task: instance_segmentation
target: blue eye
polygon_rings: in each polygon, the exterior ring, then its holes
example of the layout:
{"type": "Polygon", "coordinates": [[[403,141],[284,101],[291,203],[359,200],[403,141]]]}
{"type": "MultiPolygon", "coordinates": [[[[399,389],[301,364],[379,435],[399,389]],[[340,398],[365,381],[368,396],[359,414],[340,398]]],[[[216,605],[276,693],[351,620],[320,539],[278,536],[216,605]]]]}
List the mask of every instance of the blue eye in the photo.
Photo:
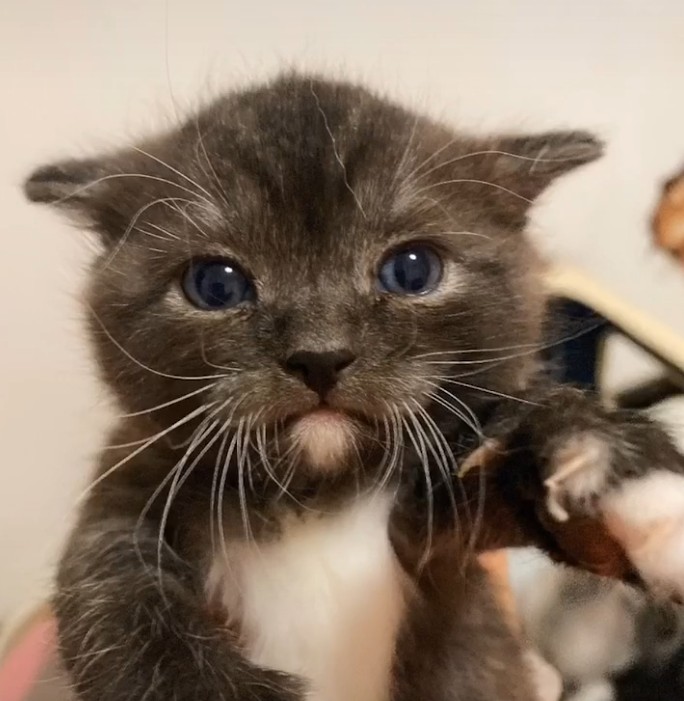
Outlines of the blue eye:
{"type": "Polygon", "coordinates": [[[442,261],[432,249],[425,246],[414,246],[401,249],[394,252],[384,260],[378,275],[379,284],[381,289],[390,293],[406,295],[420,295],[428,293],[434,290],[441,280],[443,270],[442,261]]]}
{"type": "Polygon", "coordinates": [[[206,310],[228,309],[255,298],[255,293],[253,285],[243,272],[233,262],[223,259],[193,261],[189,264],[182,278],[182,287],[189,301],[197,307],[206,310]]]}

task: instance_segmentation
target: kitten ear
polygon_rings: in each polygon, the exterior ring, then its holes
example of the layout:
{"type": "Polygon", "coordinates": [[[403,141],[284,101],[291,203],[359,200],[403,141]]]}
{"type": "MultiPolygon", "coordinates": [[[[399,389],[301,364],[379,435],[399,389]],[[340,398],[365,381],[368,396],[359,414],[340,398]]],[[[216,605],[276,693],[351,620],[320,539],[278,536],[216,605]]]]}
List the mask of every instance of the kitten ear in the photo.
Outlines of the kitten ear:
{"type": "Polygon", "coordinates": [[[121,210],[121,198],[116,196],[114,182],[120,169],[114,159],[106,157],[100,159],[66,160],[38,168],[24,182],[24,193],[31,202],[49,204],[66,213],[75,224],[95,230],[105,238],[112,236],[124,214],[121,210]]]}
{"type": "Polygon", "coordinates": [[[554,131],[530,136],[507,136],[499,138],[492,144],[492,150],[497,151],[493,167],[499,179],[516,184],[515,191],[529,200],[534,200],[557,178],[585,164],[590,163],[603,155],[603,142],[587,131],[554,131]]]}
{"type": "Polygon", "coordinates": [[[104,170],[99,162],[94,159],[90,160],[71,160],[47,165],[39,168],[32,173],[24,183],[24,191],[28,199],[33,202],[53,204],[69,208],[87,205],[88,201],[94,197],[93,188],[97,188],[99,178],[103,176],[104,170]]]}
{"type": "Polygon", "coordinates": [[[530,206],[556,179],[577,168],[600,158],[604,150],[604,145],[597,137],[587,131],[556,131],[535,135],[516,135],[500,137],[488,142],[485,147],[490,153],[483,166],[485,172],[481,173],[482,179],[491,183],[498,191],[496,198],[499,209],[509,217],[524,219],[530,206]]]}
{"type": "Polygon", "coordinates": [[[578,167],[598,159],[603,153],[604,145],[597,137],[587,131],[555,131],[537,135],[525,136],[511,136],[497,139],[493,149],[498,151],[495,167],[502,178],[512,178],[518,181],[521,194],[530,199],[534,199],[557,178],[578,167]]]}

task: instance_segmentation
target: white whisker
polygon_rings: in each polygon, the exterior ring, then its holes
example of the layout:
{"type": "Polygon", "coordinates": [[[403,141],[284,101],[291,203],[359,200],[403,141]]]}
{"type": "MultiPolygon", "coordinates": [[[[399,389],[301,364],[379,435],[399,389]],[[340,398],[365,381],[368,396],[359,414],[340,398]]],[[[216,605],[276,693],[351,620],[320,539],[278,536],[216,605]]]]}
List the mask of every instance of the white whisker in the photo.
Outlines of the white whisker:
{"type": "Polygon", "coordinates": [[[386,486],[389,482],[398,464],[400,436],[396,427],[395,408],[388,403],[384,402],[392,421],[389,421],[386,415],[382,417],[384,432],[384,444],[383,457],[378,467],[380,478],[375,489],[376,493],[381,494],[386,486]]]}
{"type": "Polygon", "coordinates": [[[248,453],[248,438],[247,425],[251,416],[241,418],[238,428],[238,439],[237,443],[238,461],[238,491],[241,515],[243,524],[243,531],[247,542],[252,542],[254,538],[248,511],[248,506],[246,493],[244,476],[248,453]]]}
{"type": "Polygon", "coordinates": [[[461,407],[462,407],[469,421],[466,421],[467,425],[479,436],[482,436],[482,428],[478,418],[471,408],[461,399],[439,384],[433,383],[429,383],[437,388],[437,390],[442,392],[455,401],[461,407]]]}
{"type": "Polygon", "coordinates": [[[178,461],[167,473],[153,492],[144,505],[138,517],[133,533],[133,545],[139,560],[152,579],[156,579],[151,571],[149,564],[144,556],[140,547],[140,543],[139,534],[145,520],[149,511],[156,500],[166,487],[167,484],[175,478],[176,474],[182,467],[178,461]]]}
{"type": "Polygon", "coordinates": [[[236,367],[219,365],[212,362],[208,360],[206,353],[206,348],[204,342],[204,336],[200,331],[199,341],[200,339],[200,350],[202,357],[203,362],[208,366],[225,372],[239,372],[240,369],[236,367]]]}
{"type": "Polygon", "coordinates": [[[485,387],[474,385],[457,380],[444,377],[441,381],[484,393],[532,406],[540,406],[539,403],[502,392],[490,389],[485,387]]]}
{"type": "MultiPolygon", "coordinates": [[[[213,195],[200,184],[168,163],[158,157],[143,150],[142,148],[134,146],[134,150],[151,159],[163,166],[193,185],[200,190],[200,192],[207,196],[206,202],[214,207],[214,200],[213,195]]],[[[195,196],[200,196],[198,192],[194,192],[195,196]]]]}
{"type": "Polygon", "coordinates": [[[466,230],[448,230],[439,232],[440,235],[464,236],[468,236],[487,239],[487,240],[491,240],[492,237],[488,235],[479,232],[475,232],[466,230]]]}
{"type": "Polygon", "coordinates": [[[335,137],[329,125],[327,117],[320,103],[318,96],[315,91],[313,85],[313,80],[310,83],[310,91],[316,103],[317,109],[323,120],[325,129],[331,141],[334,156],[342,171],[344,183],[346,188],[352,196],[356,205],[365,220],[368,218],[357,195],[349,183],[346,167],[339,153],[335,137]]]}
{"type": "MultiPolygon", "coordinates": [[[[433,152],[419,164],[406,176],[406,180],[412,180],[417,173],[424,167],[457,141],[457,137],[454,137],[433,152]]],[[[420,179],[421,175],[418,179],[420,179]]]]}
{"type": "MultiPolygon", "coordinates": [[[[455,407],[443,398],[432,392],[429,392],[427,396],[434,402],[444,408],[463,422],[468,427],[472,430],[475,430],[465,414],[456,407],[455,407]]],[[[439,389],[439,385],[435,384],[435,387],[439,389]]]]}
{"type": "Polygon", "coordinates": [[[143,410],[120,415],[119,418],[130,418],[139,416],[160,410],[168,407],[204,392],[216,386],[217,382],[214,382],[192,391],[182,396],[143,410]]]}
{"type": "Polygon", "coordinates": [[[544,342],[538,342],[490,348],[476,348],[443,350],[413,355],[411,359],[421,359],[429,357],[449,356],[455,354],[485,353],[515,350],[523,350],[528,351],[523,353],[501,356],[489,359],[482,359],[475,361],[443,361],[442,364],[457,364],[498,362],[521,357],[554,347],[576,339],[604,325],[605,321],[597,321],[577,331],[552,341],[544,342]]]}
{"type": "Polygon", "coordinates": [[[208,380],[215,380],[218,378],[227,377],[228,375],[222,374],[218,374],[199,376],[183,376],[162,372],[154,369],[150,367],[138,360],[127,351],[112,335],[105,326],[95,311],[92,306],[88,305],[91,312],[101,328],[110,341],[128,358],[137,365],[147,371],[153,374],[171,379],[191,381],[208,380]]]}
{"type": "Polygon", "coordinates": [[[151,222],[146,222],[146,226],[153,228],[158,231],[165,235],[164,237],[179,241],[182,239],[175,234],[160,226],[151,222]]]}
{"type": "Polygon", "coordinates": [[[186,206],[182,207],[176,203],[167,203],[166,204],[175,211],[194,228],[205,238],[209,239],[210,235],[203,229],[199,225],[190,215],[187,210],[187,207],[197,203],[189,202],[188,201],[186,206]]]}
{"type": "Polygon", "coordinates": [[[131,233],[136,227],[138,221],[143,214],[154,206],[161,204],[165,204],[179,200],[186,202],[189,201],[185,198],[171,197],[161,197],[146,203],[137,210],[131,218],[129,223],[124,232],[110,253],[105,259],[101,267],[102,271],[108,269],[112,262],[120,252],[128,240],[131,233]]]}
{"type": "MultiPolygon", "coordinates": [[[[202,443],[221,423],[220,419],[215,419],[192,443],[179,462],[180,466],[170,486],[166,501],[160,521],[159,528],[157,554],[157,568],[160,588],[163,593],[162,578],[162,554],[164,537],[167,523],[173,501],[185,482],[204,456],[222,435],[222,430],[217,431],[193,460],[183,475],[183,469],[194,449],[202,443]]],[[[224,408],[231,400],[229,399],[215,410],[214,415],[224,408]]]]}
{"type": "Polygon", "coordinates": [[[161,438],[167,435],[174,430],[187,423],[203,413],[208,408],[219,403],[213,401],[212,403],[203,405],[197,408],[178,421],[158,433],[138,448],[99,475],[95,480],[90,483],[77,499],[77,503],[81,503],[84,498],[99,484],[113,474],[114,472],[161,438]]]}
{"type": "Polygon", "coordinates": [[[55,200],[53,204],[59,205],[81,194],[91,188],[103,182],[121,178],[138,178],[155,181],[173,186],[196,197],[199,195],[196,192],[173,181],[160,177],[142,173],[115,173],[103,176],[87,183],[64,196],[55,200]]]}
{"type": "Polygon", "coordinates": [[[477,179],[463,178],[459,178],[457,179],[446,180],[437,183],[433,183],[417,190],[415,194],[421,194],[421,193],[436,187],[453,184],[475,184],[484,185],[511,195],[530,204],[534,201],[510,189],[496,183],[477,179]]]}
{"type": "MultiPolygon", "coordinates": [[[[458,470],[456,460],[450,446],[448,441],[434,420],[422,405],[414,399],[412,401],[416,406],[420,416],[424,419],[427,428],[433,437],[435,449],[439,452],[439,459],[436,458],[440,470],[444,479],[454,519],[454,523],[460,530],[460,524],[457,506],[453,488],[453,480],[458,470]]],[[[464,490],[461,484],[461,493],[464,498],[465,496],[464,490]]],[[[467,500],[463,498],[467,508],[467,500]]]]}
{"type": "Polygon", "coordinates": [[[211,487],[209,516],[210,514],[210,534],[213,550],[215,545],[215,537],[213,521],[214,508],[216,504],[216,518],[220,533],[222,552],[225,559],[226,552],[223,524],[223,497],[231,459],[235,449],[237,432],[233,433],[230,445],[226,451],[227,438],[230,434],[229,428],[237,411],[249,394],[245,393],[234,402],[229,415],[224,423],[225,429],[225,437],[219,449],[211,487]],[[222,466],[220,476],[220,481],[217,485],[217,466],[222,459],[222,466]],[[217,501],[216,494],[217,486],[219,490],[217,501]]]}
{"type": "Polygon", "coordinates": [[[508,157],[518,160],[530,162],[534,165],[538,163],[561,163],[571,161],[577,161],[577,155],[573,155],[572,157],[556,158],[530,157],[501,150],[491,149],[466,153],[439,163],[433,167],[419,175],[416,179],[417,182],[432,173],[442,168],[457,162],[480,156],[497,155],[508,157]]]}
{"type": "MultiPolygon", "coordinates": [[[[140,233],[151,238],[164,241],[168,240],[168,237],[164,236],[160,234],[154,233],[145,229],[140,225],[136,225],[134,228],[135,231],[140,233]]],[[[149,247],[145,250],[158,251],[162,250],[153,247],[149,247]]]]}
{"type": "Polygon", "coordinates": [[[286,496],[305,510],[309,511],[313,511],[311,508],[304,504],[293,495],[289,490],[287,485],[280,481],[268,456],[266,448],[266,426],[263,424],[257,428],[256,434],[257,450],[261,459],[262,465],[268,476],[276,485],[279,488],[280,492],[276,499],[286,496]]]}
{"type": "Polygon", "coordinates": [[[220,471],[219,466],[223,464],[223,460],[226,453],[227,446],[231,436],[229,428],[231,418],[229,417],[222,428],[223,438],[218,449],[213,471],[210,495],[209,512],[210,538],[212,554],[216,553],[216,527],[214,521],[214,515],[220,471]]]}
{"type": "MultiPolygon", "coordinates": [[[[408,436],[420,460],[423,470],[426,484],[427,510],[427,534],[424,552],[418,567],[420,570],[424,568],[430,556],[432,547],[434,524],[434,500],[432,480],[430,474],[426,449],[423,440],[421,436],[413,433],[405,417],[401,416],[401,421],[408,436]]],[[[411,420],[415,427],[416,418],[407,406],[408,413],[411,420]]]]}
{"type": "Polygon", "coordinates": [[[233,455],[236,451],[237,445],[240,435],[239,431],[242,424],[242,420],[239,421],[238,427],[233,435],[229,445],[224,459],[219,482],[219,487],[216,513],[221,544],[221,551],[224,559],[228,561],[227,554],[228,553],[225,533],[224,518],[224,496],[226,483],[231,460],[233,455]]]}
{"type": "Polygon", "coordinates": [[[392,185],[395,186],[400,177],[403,182],[410,180],[412,171],[406,176],[403,175],[403,171],[409,160],[418,125],[420,121],[420,116],[416,115],[413,122],[409,137],[392,179],[392,185]]]}
{"type": "MultiPolygon", "coordinates": [[[[202,133],[200,128],[198,116],[194,120],[197,136],[195,151],[198,163],[201,165],[199,154],[199,149],[201,148],[204,158],[213,178],[221,198],[229,210],[231,207],[227,194],[223,188],[221,181],[213,165],[213,163],[207,151],[202,133]]],[[[202,168],[206,175],[207,175],[206,171],[202,168]]]]}

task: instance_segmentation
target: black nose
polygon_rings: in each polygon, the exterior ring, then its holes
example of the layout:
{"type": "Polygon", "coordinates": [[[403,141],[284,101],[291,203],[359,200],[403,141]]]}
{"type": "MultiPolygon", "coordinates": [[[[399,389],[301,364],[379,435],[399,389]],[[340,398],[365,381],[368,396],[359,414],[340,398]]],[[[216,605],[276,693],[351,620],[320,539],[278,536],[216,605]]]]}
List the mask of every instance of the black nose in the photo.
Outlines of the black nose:
{"type": "Polygon", "coordinates": [[[298,351],[289,356],[282,365],[287,372],[300,378],[306,386],[317,393],[322,398],[334,387],[338,380],[339,373],[353,363],[356,357],[349,349],[339,349],[339,350],[318,352],[312,351],[298,351]]]}

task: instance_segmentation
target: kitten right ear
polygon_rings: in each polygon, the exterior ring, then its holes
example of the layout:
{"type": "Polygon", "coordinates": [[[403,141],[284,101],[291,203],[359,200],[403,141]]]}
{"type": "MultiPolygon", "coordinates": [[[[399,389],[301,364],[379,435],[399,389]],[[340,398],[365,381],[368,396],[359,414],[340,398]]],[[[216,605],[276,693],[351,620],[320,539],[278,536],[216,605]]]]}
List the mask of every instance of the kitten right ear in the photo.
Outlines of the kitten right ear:
{"type": "Polygon", "coordinates": [[[97,182],[102,173],[102,169],[96,160],[71,160],[41,167],[34,171],[24,183],[24,191],[28,199],[33,202],[54,204],[69,207],[77,206],[86,204],[93,194],[90,190],[97,186],[97,182]]]}
{"type": "Polygon", "coordinates": [[[113,234],[122,217],[117,197],[113,196],[113,182],[119,171],[114,162],[107,157],[102,159],[68,160],[40,167],[29,176],[24,184],[24,193],[31,202],[48,204],[57,208],[65,213],[78,225],[90,228],[107,237],[113,234]]]}
{"type": "Polygon", "coordinates": [[[480,180],[487,191],[480,195],[494,205],[490,209],[491,214],[507,225],[522,226],[527,220],[529,209],[542,193],[557,179],[577,168],[596,160],[602,156],[604,148],[603,142],[591,133],[583,131],[553,131],[539,134],[500,136],[477,144],[485,156],[475,163],[474,177],[480,180]]]}

